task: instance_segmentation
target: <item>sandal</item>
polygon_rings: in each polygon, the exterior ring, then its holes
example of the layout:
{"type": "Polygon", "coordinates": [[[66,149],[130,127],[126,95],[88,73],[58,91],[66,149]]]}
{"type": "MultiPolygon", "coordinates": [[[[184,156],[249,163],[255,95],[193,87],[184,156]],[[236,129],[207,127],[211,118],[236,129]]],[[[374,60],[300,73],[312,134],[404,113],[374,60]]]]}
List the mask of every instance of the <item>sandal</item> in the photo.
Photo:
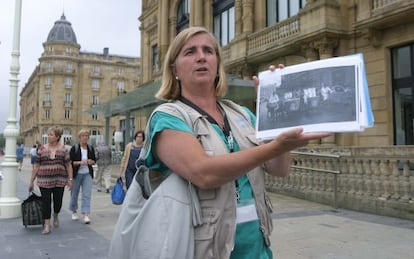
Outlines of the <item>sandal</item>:
{"type": "Polygon", "coordinates": [[[55,228],[59,227],[59,221],[58,214],[54,214],[53,219],[53,225],[55,228]]]}
{"type": "Polygon", "coordinates": [[[44,230],[43,228],[42,234],[45,235],[49,234],[51,232],[50,225],[46,224],[45,226],[44,224],[44,230]]]}

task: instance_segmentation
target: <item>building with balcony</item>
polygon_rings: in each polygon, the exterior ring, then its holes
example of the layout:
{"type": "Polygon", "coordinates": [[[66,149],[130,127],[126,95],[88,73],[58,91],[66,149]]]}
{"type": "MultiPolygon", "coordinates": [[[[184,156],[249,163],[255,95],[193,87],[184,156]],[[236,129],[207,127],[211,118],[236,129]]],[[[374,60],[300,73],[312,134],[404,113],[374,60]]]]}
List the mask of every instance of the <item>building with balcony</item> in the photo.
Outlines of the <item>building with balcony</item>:
{"type": "Polygon", "coordinates": [[[85,111],[102,103],[131,91],[139,85],[140,61],[139,57],[130,57],[110,54],[108,48],[103,48],[103,52],[97,53],[80,51],[81,46],[78,41],[70,23],[63,14],[60,19],[56,21],[43,45],[44,51],[39,59],[39,63],[31,75],[20,94],[20,133],[26,145],[30,146],[37,141],[47,143],[47,129],[52,126],[60,126],[63,130],[62,143],[77,138],[78,131],[83,128],[90,129],[92,145],[100,138],[103,138],[105,132],[112,134],[117,129],[122,118],[118,117],[106,118],[97,113],[86,113],[85,111]]]}
{"type": "Polygon", "coordinates": [[[132,105],[127,100],[129,94],[123,97],[125,101],[113,100],[100,107],[106,117],[117,115],[120,111],[136,118],[139,124],[134,126],[144,128],[148,115],[157,103],[153,96],[159,86],[161,75],[160,69],[170,43],[177,33],[188,26],[205,26],[213,32],[223,47],[226,70],[232,77],[230,90],[237,88],[227,95],[231,98],[255,110],[256,97],[253,90],[249,95],[238,96],[247,89],[241,86],[271,64],[293,65],[322,59],[359,53],[363,53],[375,125],[363,132],[353,133],[338,133],[333,136],[311,144],[307,147],[295,152],[290,176],[282,179],[271,177],[267,178],[267,186],[269,190],[326,203],[332,203],[336,206],[381,214],[414,219],[414,128],[414,1],[408,0],[200,0],[143,0],[140,19],[141,47],[141,69],[140,86],[135,93],[141,105],[132,105]],[[114,103],[124,103],[124,107],[110,108],[114,103]]]}

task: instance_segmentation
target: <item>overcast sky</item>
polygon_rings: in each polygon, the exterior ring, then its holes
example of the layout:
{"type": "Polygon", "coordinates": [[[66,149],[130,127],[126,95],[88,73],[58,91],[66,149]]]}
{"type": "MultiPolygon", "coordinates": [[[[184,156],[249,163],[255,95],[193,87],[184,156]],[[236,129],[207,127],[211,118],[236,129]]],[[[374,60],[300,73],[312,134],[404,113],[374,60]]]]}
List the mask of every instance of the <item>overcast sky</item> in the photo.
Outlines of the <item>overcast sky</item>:
{"type": "MultiPolygon", "coordinates": [[[[66,17],[67,21],[71,22],[77,41],[81,46],[81,51],[101,53],[108,46],[110,54],[130,56],[140,56],[140,37],[138,17],[141,13],[141,0],[22,0],[22,10],[20,44],[20,66],[18,90],[18,102],[20,93],[35,68],[39,63],[39,59],[43,50],[43,44],[47,39],[48,34],[55,22],[60,19],[63,12],[66,17]]],[[[0,111],[0,130],[3,134],[9,114],[11,53],[13,45],[13,38],[15,6],[15,0],[1,0],[0,17],[0,99],[1,106],[0,111]]],[[[19,108],[17,114],[17,124],[19,121],[19,108]]]]}

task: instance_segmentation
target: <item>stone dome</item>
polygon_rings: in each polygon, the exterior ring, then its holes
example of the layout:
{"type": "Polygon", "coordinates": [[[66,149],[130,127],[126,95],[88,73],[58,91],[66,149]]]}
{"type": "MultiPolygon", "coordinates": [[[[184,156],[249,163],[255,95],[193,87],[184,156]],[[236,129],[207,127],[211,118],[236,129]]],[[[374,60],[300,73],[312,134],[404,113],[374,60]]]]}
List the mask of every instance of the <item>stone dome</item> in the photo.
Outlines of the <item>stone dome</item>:
{"type": "Polygon", "coordinates": [[[61,18],[55,22],[54,26],[53,27],[50,31],[47,38],[47,43],[55,42],[59,42],[72,43],[77,44],[76,36],[73,30],[70,22],[66,20],[66,18],[64,14],[62,14],[61,18]]]}

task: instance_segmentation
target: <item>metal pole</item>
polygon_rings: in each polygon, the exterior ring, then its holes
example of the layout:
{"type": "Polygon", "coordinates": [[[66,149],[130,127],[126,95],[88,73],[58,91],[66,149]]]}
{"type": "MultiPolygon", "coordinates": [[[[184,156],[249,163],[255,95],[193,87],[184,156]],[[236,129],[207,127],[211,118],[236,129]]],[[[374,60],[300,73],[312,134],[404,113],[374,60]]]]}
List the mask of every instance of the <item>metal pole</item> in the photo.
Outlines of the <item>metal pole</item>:
{"type": "Polygon", "coordinates": [[[4,219],[7,218],[15,218],[21,216],[21,202],[17,196],[17,186],[18,164],[16,161],[16,146],[17,138],[19,135],[19,130],[17,127],[16,113],[17,107],[18,76],[20,68],[19,60],[20,52],[20,40],[21,20],[22,0],[16,0],[15,5],[15,14],[13,40],[13,48],[11,54],[12,58],[11,62],[10,71],[11,76],[10,79],[9,110],[9,115],[6,127],[4,131],[4,135],[6,140],[5,153],[4,159],[2,163],[2,167],[4,179],[0,182],[1,186],[0,201],[0,218],[4,219]]]}

